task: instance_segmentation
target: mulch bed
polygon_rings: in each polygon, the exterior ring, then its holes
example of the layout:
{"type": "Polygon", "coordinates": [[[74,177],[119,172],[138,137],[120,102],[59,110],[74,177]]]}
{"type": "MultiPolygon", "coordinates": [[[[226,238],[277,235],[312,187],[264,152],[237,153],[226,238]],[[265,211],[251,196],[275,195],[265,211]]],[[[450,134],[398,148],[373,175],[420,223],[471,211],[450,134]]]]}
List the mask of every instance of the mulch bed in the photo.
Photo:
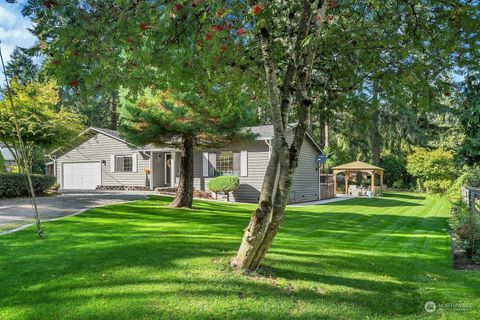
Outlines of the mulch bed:
{"type": "MultiPolygon", "coordinates": [[[[154,190],[158,193],[166,195],[176,195],[177,189],[177,187],[158,187],[154,190]]],[[[214,198],[211,192],[207,191],[203,191],[201,190],[195,189],[193,194],[194,198],[207,199],[212,199],[214,198]]]]}

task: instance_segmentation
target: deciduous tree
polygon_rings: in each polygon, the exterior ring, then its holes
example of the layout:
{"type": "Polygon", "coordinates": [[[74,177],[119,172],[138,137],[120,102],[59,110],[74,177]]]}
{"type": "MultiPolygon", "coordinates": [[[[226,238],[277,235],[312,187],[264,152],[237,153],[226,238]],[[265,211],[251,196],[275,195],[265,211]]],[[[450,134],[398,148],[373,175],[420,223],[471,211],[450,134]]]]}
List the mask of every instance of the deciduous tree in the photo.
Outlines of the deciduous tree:
{"type": "Polygon", "coordinates": [[[10,151],[14,157],[17,164],[22,172],[27,170],[31,171],[35,154],[39,149],[43,154],[60,146],[77,135],[83,127],[81,116],[70,111],[65,107],[58,108],[58,88],[53,80],[44,83],[36,82],[31,82],[23,85],[14,79],[11,83],[14,104],[16,108],[17,116],[24,145],[23,153],[18,152],[19,148],[13,116],[11,109],[7,107],[6,101],[0,100],[0,140],[10,151]]]}

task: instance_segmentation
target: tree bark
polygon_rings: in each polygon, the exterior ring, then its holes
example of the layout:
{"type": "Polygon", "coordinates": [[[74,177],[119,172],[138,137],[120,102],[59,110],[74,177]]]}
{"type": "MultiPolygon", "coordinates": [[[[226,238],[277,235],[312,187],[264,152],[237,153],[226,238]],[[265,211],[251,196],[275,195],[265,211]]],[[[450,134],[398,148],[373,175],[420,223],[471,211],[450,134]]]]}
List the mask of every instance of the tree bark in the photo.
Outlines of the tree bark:
{"type": "Polygon", "coordinates": [[[117,128],[118,116],[117,111],[117,107],[118,103],[117,102],[117,97],[115,92],[113,95],[112,93],[110,104],[110,115],[111,125],[110,125],[112,130],[116,130],[117,128]]]}
{"type": "Polygon", "coordinates": [[[379,94],[380,86],[379,79],[375,79],[374,88],[372,103],[372,125],[370,134],[371,136],[371,146],[373,162],[375,166],[380,166],[380,161],[382,145],[382,137],[380,131],[380,125],[379,94]]]}
{"type": "MultiPolygon", "coordinates": [[[[270,158],[263,184],[258,208],[253,212],[249,223],[236,256],[231,261],[231,265],[240,271],[256,271],[270,247],[284,219],[286,206],[288,202],[293,176],[310,119],[311,100],[308,96],[307,87],[311,73],[315,51],[311,45],[305,45],[304,41],[309,34],[312,23],[312,18],[318,13],[321,17],[320,22],[324,19],[327,5],[325,0],[318,12],[309,1],[303,0],[302,5],[302,13],[300,18],[292,56],[288,61],[282,84],[281,91],[278,87],[277,70],[272,55],[270,34],[266,28],[261,28],[259,40],[266,75],[270,109],[274,132],[270,158]],[[290,103],[295,98],[298,109],[299,122],[296,128],[293,141],[290,146],[286,140],[286,135],[290,103]],[[296,84],[295,91],[292,85],[296,84]],[[294,90],[296,95],[292,97],[294,90]]],[[[316,43],[313,39],[310,43],[316,43]]]]}
{"type": "Polygon", "coordinates": [[[323,132],[323,139],[322,143],[323,147],[329,147],[329,126],[327,122],[324,122],[322,130],[323,132]]]}
{"type": "Polygon", "coordinates": [[[272,148],[271,153],[262,187],[258,208],[252,213],[251,218],[243,236],[241,244],[236,256],[230,261],[231,266],[239,270],[249,270],[253,259],[257,250],[264,238],[272,216],[272,198],[275,186],[278,163],[278,154],[277,150],[274,146],[276,142],[272,141],[272,148]]]}
{"type": "Polygon", "coordinates": [[[194,154],[193,150],[194,142],[194,136],[184,136],[181,150],[180,171],[179,183],[175,199],[173,201],[170,205],[170,207],[177,207],[175,208],[183,207],[192,208],[193,199],[194,161],[193,163],[194,154]]]}

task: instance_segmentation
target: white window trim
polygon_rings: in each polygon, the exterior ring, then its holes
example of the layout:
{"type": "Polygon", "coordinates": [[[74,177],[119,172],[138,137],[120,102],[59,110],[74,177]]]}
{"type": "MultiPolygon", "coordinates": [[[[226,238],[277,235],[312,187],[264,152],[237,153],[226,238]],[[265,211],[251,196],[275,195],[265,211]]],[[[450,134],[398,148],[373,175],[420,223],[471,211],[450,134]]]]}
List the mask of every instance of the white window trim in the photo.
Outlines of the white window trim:
{"type": "Polygon", "coordinates": [[[243,150],[241,151],[240,152],[240,177],[247,177],[248,175],[248,152],[247,150],[243,150]]]}
{"type": "MultiPolygon", "coordinates": [[[[164,156],[164,176],[165,184],[166,186],[169,182],[168,183],[167,166],[167,157],[170,156],[170,160],[172,159],[172,155],[168,153],[165,153],[164,156]]],[[[171,173],[170,175],[170,180],[171,178],[171,173]]]]}
{"type": "MultiPolygon", "coordinates": [[[[135,161],[134,159],[136,155],[137,154],[117,154],[112,156],[113,158],[113,163],[114,171],[112,171],[110,172],[126,174],[137,173],[138,169],[136,172],[134,166],[135,165],[135,161]],[[117,157],[131,157],[132,159],[132,170],[130,171],[118,171],[116,167],[116,161],[117,157]]],[[[137,162],[137,167],[138,165],[138,160],[137,162]]]]}
{"type": "Polygon", "coordinates": [[[209,153],[207,152],[203,152],[202,155],[202,176],[205,177],[209,177],[209,153]]]}

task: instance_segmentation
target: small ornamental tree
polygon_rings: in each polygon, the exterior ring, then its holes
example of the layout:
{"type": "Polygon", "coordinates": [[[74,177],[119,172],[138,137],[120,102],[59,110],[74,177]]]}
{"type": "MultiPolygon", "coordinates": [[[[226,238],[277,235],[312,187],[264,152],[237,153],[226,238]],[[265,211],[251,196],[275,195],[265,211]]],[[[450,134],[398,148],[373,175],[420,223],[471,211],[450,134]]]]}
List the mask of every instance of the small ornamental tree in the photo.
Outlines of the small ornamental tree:
{"type": "Polygon", "coordinates": [[[234,191],[238,189],[240,185],[240,181],[238,177],[234,176],[220,176],[210,180],[208,183],[208,189],[213,192],[218,193],[223,193],[227,195],[227,201],[229,201],[229,193],[234,191]]]}
{"type": "Polygon", "coordinates": [[[83,128],[83,118],[77,114],[70,111],[66,108],[58,105],[58,87],[54,81],[42,82],[33,82],[23,85],[19,83],[14,79],[11,83],[14,103],[16,107],[20,130],[21,135],[24,143],[24,153],[18,152],[20,150],[12,114],[11,109],[6,107],[4,101],[0,100],[0,140],[9,150],[12,154],[21,172],[27,170],[32,171],[33,162],[38,153],[44,154],[62,145],[77,135],[83,128]]]}
{"type": "Polygon", "coordinates": [[[420,186],[422,186],[424,181],[431,181],[452,180],[456,174],[456,170],[454,166],[454,155],[452,151],[448,151],[441,148],[433,150],[430,150],[426,148],[415,147],[410,155],[407,156],[407,171],[413,176],[419,179],[420,186]]]}

